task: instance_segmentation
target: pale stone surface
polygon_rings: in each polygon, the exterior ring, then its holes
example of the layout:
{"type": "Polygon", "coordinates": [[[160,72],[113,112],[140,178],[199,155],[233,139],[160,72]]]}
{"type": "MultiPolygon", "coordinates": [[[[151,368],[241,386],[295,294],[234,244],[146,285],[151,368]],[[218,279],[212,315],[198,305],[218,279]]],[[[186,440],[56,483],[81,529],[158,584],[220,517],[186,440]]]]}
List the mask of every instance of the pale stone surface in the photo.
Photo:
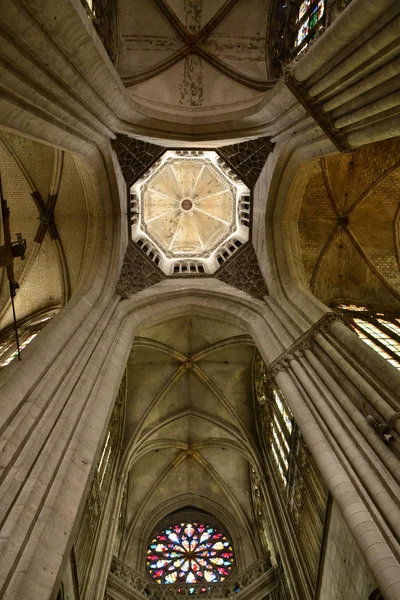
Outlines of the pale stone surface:
{"type": "Polygon", "coordinates": [[[343,517],[340,512],[336,503],[334,501],[329,524],[327,543],[322,575],[321,587],[319,596],[320,600],[366,600],[371,592],[377,587],[363,556],[357,546],[343,517]]]}

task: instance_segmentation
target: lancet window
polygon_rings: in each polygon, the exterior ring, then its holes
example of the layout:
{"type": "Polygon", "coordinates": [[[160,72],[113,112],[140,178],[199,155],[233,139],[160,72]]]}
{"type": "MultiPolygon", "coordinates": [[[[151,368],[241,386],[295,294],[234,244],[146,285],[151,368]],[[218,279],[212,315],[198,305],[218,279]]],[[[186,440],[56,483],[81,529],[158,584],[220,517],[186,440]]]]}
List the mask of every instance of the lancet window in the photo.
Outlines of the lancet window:
{"type": "Polygon", "coordinates": [[[340,304],[336,308],[341,311],[350,326],[362,340],[395,367],[400,370],[400,318],[393,314],[385,312],[377,312],[366,307],[353,304],[340,304]]]}
{"type": "Polygon", "coordinates": [[[124,414],[126,381],[125,376],[120,387],[110,420],[107,432],[89,493],[81,523],[74,546],[74,556],[76,564],[76,573],[79,586],[81,589],[89,570],[97,528],[100,522],[106,498],[109,493],[121,446],[124,414]]]}
{"type": "Polygon", "coordinates": [[[267,473],[273,484],[270,488],[275,490],[275,502],[290,523],[301,547],[301,552],[307,564],[314,586],[317,579],[319,554],[328,494],[286,401],[280,389],[274,381],[268,379],[266,368],[259,354],[255,359],[254,380],[258,411],[258,429],[267,473]]]}
{"type": "Polygon", "coordinates": [[[297,55],[307,48],[311,42],[315,39],[339,16],[352,0],[275,0],[275,8],[271,11],[270,32],[270,42],[269,54],[271,58],[271,74],[275,76],[281,75],[286,65],[297,55]]]}

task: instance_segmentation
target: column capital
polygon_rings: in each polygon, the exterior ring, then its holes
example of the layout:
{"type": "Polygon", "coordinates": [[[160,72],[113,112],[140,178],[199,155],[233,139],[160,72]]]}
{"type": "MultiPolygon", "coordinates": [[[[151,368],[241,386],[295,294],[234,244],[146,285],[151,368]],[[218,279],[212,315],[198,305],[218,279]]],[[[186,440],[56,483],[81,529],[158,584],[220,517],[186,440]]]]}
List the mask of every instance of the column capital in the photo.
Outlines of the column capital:
{"type": "Polygon", "coordinates": [[[305,333],[270,364],[267,368],[267,375],[268,379],[274,379],[279,372],[288,368],[291,361],[303,356],[305,350],[312,349],[312,342],[316,335],[320,333],[325,333],[329,331],[333,323],[337,321],[344,322],[343,318],[340,314],[333,312],[327,312],[321,319],[311,326],[309,330],[305,333]]]}

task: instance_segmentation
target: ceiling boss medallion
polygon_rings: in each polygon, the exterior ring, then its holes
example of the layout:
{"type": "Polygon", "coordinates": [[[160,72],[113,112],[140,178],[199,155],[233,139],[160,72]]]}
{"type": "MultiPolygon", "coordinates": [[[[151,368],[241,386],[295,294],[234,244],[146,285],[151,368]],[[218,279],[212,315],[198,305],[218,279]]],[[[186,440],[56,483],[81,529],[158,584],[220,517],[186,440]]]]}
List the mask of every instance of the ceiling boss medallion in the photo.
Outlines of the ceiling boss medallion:
{"type": "Polygon", "coordinates": [[[248,240],[249,234],[248,226],[244,226],[240,210],[242,198],[249,200],[249,190],[213,151],[167,151],[142,179],[135,183],[131,190],[137,201],[137,215],[132,224],[132,237],[150,256],[157,255],[157,263],[167,276],[179,272],[197,272],[210,274],[216,271],[220,265],[219,254],[227,243],[237,248],[248,240]]]}

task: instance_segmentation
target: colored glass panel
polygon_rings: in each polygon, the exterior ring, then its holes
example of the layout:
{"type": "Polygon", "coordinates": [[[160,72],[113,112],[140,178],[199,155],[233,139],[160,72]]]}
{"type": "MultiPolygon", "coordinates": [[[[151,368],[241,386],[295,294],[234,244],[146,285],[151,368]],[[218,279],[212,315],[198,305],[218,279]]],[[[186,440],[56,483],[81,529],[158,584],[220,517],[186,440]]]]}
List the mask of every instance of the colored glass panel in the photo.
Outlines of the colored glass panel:
{"type": "Polygon", "coordinates": [[[357,312],[365,312],[369,309],[365,308],[367,307],[354,305],[352,304],[348,305],[344,304],[340,304],[339,306],[338,304],[338,308],[345,310],[349,310],[357,312]]]}
{"type": "Polygon", "coordinates": [[[300,46],[309,33],[309,19],[308,17],[300,27],[298,31],[297,42],[297,46],[300,46]]]}
{"type": "Polygon", "coordinates": [[[284,484],[286,487],[287,482],[285,474],[283,470],[279,459],[277,453],[273,444],[271,446],[272,453],[275,461],[278,468],[279,473],[284,484]]]}
{"type": "Polygon", "coordinates": [[[278,393],[274,390],[273,393],[274,399],[277,407],[282,416],[289,433],[291,434],[292,430],[292,423],[287,410],[286,410],[280,397],[278,393]]]}
{"type": "Polygon", "coordinates": [[[223,534],[212,527],[199,523],[182,523],[170,527],[156,535],[150,544],[147,554],[147,569],[154,580],[159,584],[216,582],[223,581],[229,574],[234,562],[234,555],[231,544],[223,534]]]}
{"type": "Polygon", "coordinates": [[[300,5],[299,12],[299,20],[303,19],[302,18],[306,13],[310,7],[311,3],[311,0],[306,0],[300,5]]]}

